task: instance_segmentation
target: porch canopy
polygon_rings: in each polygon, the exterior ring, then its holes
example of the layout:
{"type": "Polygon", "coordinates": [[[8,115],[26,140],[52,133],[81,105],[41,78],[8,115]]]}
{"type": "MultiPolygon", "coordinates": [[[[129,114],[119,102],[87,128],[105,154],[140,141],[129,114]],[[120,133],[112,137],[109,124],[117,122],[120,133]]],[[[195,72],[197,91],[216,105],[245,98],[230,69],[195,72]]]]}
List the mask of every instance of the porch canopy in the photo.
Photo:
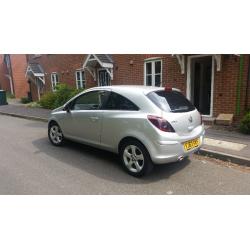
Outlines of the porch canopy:
{"type": "MultiPolygon", "coordinates": [[[[185,64],[186,66],[186,57],[190,56],[192,55],[178,54],[174,54],[171,56],[175,56],[177,59],[181,69],[181,74],[185,74],[186,69],[185,64]]],[[[216,67],[217,71],[220,71],[221,69],[221,55],[219,54],[211,54],[211,55],[213,59],[214,61],[215,59],[216,67]]],[[[204,56],[206,56],[205,54],[204,56]]]]}
{"type": "Polygon", "coordinates": [[[85,60],[83,65],[83,69],[87,69],[96,81],[96,69],[99,68],[105,69],[110,76],[111,80],[113,80],[113,61],[110,55],[106,54],[89,54],[85,60]]]}
{"type": "Polygon", "coordinates": [[[36,63],[29,63],[27,67],[26,73],[26,77],[33,79],[36,84],[39,80],[44,84],[45,84],[45,76],[44,71],[40,64],[36,63]]]}

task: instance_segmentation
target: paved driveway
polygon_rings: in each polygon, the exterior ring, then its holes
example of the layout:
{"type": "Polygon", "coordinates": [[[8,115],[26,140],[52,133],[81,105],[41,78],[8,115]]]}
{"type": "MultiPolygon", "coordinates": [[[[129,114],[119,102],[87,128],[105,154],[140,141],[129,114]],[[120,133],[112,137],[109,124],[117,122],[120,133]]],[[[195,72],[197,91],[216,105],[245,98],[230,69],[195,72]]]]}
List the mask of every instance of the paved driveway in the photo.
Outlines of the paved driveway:
{"type": "Polygon", "coordinates": [[[193,157],[189,160],[178,163],[161,166],[157,166],[152,174],[142,179],[137,179],[124,173],[120,167],[116,156],[110,153],[74,143],[70,143],[64,147],[60,148],[52,146],[48,141],[47,136],[46,123],[34,121],[0,115],[0,194],[250,194],[250,172],[237,169],[232,169],[210,161],[204,158],[193,157]]]}

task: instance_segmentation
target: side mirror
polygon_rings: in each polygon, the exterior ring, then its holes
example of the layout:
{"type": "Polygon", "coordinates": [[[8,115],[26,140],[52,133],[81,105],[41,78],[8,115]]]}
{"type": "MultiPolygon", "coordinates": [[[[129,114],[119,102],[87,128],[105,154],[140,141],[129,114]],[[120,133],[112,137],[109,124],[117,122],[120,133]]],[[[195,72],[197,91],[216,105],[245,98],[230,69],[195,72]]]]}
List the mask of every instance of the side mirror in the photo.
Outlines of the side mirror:
{"type": "Polygon", "coordinates": [[[70,111],[70,104],[68,104],[64,106],[63,111],[66,111],[68,114],[70,111]]]}

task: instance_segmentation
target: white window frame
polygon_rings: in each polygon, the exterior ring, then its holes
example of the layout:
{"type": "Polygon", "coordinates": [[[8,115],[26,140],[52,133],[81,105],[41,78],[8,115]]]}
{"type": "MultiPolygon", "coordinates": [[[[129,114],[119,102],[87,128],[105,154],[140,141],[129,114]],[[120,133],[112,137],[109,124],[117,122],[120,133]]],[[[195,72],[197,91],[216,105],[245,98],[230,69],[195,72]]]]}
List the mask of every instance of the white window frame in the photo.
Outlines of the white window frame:
{"type": "Polygon", "coordinates": [[[158,59],[148,59],[144,61],[144,85],[147,86],[155,86],[155,77],[156,75],[160,75],[160,80],[161,78],[160,85],[161,87],[162,85],[162,72],[163,64],[162,59],[156,58],[158,59]],[[155,64],[156,62],[160,62],[161,64],[161,72],[156,74],[155,71],[155,64]],[[146,69],[147,71],[146,67],[147,63],[151,63],[152,72],[153,73],[149,74],[147,74],[146,69]],[[152,83],[153,84],[149,85],[146,84],[147,78],[148,75],[151,75],[152,77],[152,83]]]}
{"type": "Polygon", "coordinates": [[[79,89],[79,84],[77,83],[80,83],[80,88],[84,88],[86,87],[86,83],[85,74],[84,70],[79,70],[81,69],[75,71],[75,75],[76,85],[77,89],[79,89]],[[80,74],[80,80],[78,80],[77,75],[79,72],[80,74]]]}
{"type": "Polygon", "coordinates": [[[56,86],[59,82],[58,73],[56,72],[52,72],[51,75],[51,81],[52,91],[54,92],[56,90],[56,86]]]}

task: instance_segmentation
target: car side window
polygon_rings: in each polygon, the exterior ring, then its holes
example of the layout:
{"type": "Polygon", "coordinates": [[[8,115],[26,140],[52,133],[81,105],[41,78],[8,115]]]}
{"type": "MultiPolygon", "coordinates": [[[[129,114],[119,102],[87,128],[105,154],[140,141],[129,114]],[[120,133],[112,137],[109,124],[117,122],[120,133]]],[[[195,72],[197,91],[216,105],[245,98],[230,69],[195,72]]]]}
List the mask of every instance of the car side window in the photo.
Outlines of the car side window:
{"type": "Polygon", "coordinates": [[[129,100],[125,97],[119,94],[112,92],[111,93],[105,106],[104,109],[109,110],[121,110],[134,111],[138,111],[139,109],[133,102],[129,100]]]}
{"type": "Polygon", "coordinates": [[[91,91],[80,96],[74,100],[71,110],[96,110],[101,109],[103,105],[106,101],[107,100],[108,92],[106,91],[91,91]]]}

